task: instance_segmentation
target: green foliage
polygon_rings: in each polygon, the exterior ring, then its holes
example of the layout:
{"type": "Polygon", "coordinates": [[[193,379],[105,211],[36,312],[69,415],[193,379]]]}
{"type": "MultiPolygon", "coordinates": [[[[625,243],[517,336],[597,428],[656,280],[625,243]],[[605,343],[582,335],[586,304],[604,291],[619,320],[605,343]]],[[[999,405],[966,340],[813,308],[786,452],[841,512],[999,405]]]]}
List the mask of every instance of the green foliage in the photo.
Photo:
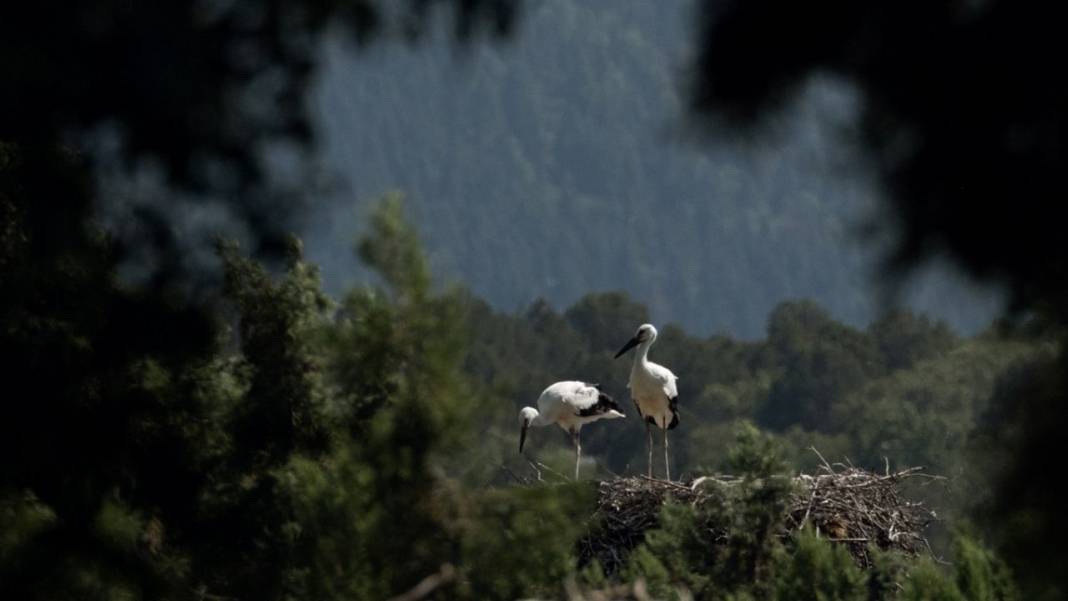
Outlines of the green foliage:
{"type": "Polygon", "coordinates": [[[372,268],[384,280],[397,303],[402,305],[423,302],[429,292],[430,276],[428,265],[420,247],[417,232],[403,217],[402,197],[398,193],[386,196],[371,217],[371,234],[358,243],[357,252],[366,265],[372,268]]]}
{"type": "Polygon", "coordinates": [[[701,599],[719,599],[728,594],[752,594],[759,598],[769,595],[778,554],[783,550],[779,536],[791,487],[781,470],[783,464],[773,443],[750,426],[742,427],[731,453],[732,461],[743,469],[741,482],[734,486],[706,485],[715,487],[716,499],[697,509],[688,506],[668,504],[661,510],[659,527],[646,533],[646,541],[633,552],[623,573],[624,579],[643,578],[654,592],[665,594],[679,584],[701,599]]]}
{"type": "Polygon", "coordinates": [[[399,591],[436,571],[455,545],[434,499],[439,493],[433,457],[465,439],[469,399],[460,394],[459,364],[462,354],[463,317],[454,295],[433,295],[415,232],[403,220],[399,198],[386,199],[373,219],[374,230],[360,245],[361,252],[378,270],[387,286],[384,290],[355,290],[342,301],[338,322],[325,332],[328,372],[343,403],[342,421],[353,442],[333,457],[322,475],[314,463],[293,463],[289,474],[312,487],[310,494],[293,494],[294,498],[315,503],[304,511],[304,520],[318,524],[310,538],[323,552],[306,555],[316,560],[315,569],[302,573],[305,590],[318,590],[318,599],[330,592],[340,598],[359,589],[374,599],[399,591]],[[338,563],[329,550],[346,547],[351,562],[338,563]],[[336,530],[336,523],[346,523],[347,532],[336,530]]]}
{"type": "Polygon", "coordinates": [[[905,580],[908,569],[915,562],[910,558],[894,551],[884,551],[869,545],[868,552],[871,564],[867,572],[867,598],[871,601],[888,601],[897,599],[902,587],[900,583],[905,580]]]}
{"type": "MultiPolygon", "coordinates": [[[[149,334],[141,320],[182,328],[188,344],[198,332],[187,321],[166,320],[165,303],[103,284],[107,276],[88,269],[51,276],[62,286],[72,277],[96,277],[99,297],[85,296],[84,303],[105,303],[104,328],[92,311],[45,308],[46,322],[62,324],[60,337],[37,337],[36,349],[53,349],[51,363],[39,364],[34,346],[28,346],[21,377],[39,379],[43,369],[59,370],[58,386],[73,386],[54,398],[60,419],[79,419],[78,429],[61,425],[56,433],[77,432],[66,444],[86,444],[73,454],[71,447],[55,446],[46,454],[34,448],[55,439],[55,420],[19,420],[39,427],[5,437],[4,444],[36,460],[25,466],[5,465],[0,563],[5,598],[73,597],[110,599],[145,596],[186,595],[261,598],[385,598],[410,587],[459,551],[464,535],[449,524],[436,502],[449,459],[434,463],[431,458],[464,437],[470,398],[460,395],[463,319],[458,300],[431,292],[416,240],[400,219],[399,205],[386,203],[375,233],[362,246],[389,286],[383,291],[356,291],[347,299],[337,324],[328,313],[334,304],[320,291],[317,270],[302,260],[299,242],[292,240],[283,270],[275,275],[228,244],[218,246],[226,277],[226,295],[236,329],[236,347],[223,347],[224,330],[211,333],[215,344],[196,346],[182,355],[158,337],[174,334],[167,328],[149,334]],[[364,356],[345,354],[347,348],[384,349],[381,370],[351,364],[364,356]],[[102,353],[100,366],[78,360],[66,368],[56,358],[102,353]],[[380,400],[365,391],[389,390],[390,394],[373,414],[359,411],[380,400]],[[361,386],[346,390],[343,375],[359,373],[361,386]]],[[[27,344],[27,333],[5,329],[4,344],[27,344]]]]}
{"type": "Polygon", "coordinates": [[[629,331],[636,330],[639,325],[650,321],[647,308],[622,293],[617,292],[586,295],[565,311],[564,316],[570,326],[574,328],[580,337],[593,352],[615,352],[622,345],[621,338],[629,331]]]}
{"type": "Polygon", "coordinates": [[[885,363],[890,370],[906,369],[923,360],[940,356],[954,348],[958,342],[957,338],[944,322],[932,322],[928,317],[916,315],[908,311],[896,310],[889,312],[869,325],[867,331],[882,356],[885,363]]]}
{"type": "Polygon", "coordinates": [[[903,584],[903,590],[900,595],[901,601],[967,601],[947,574],[928,558],[920,558],[909,572],[906,580],[903,584]]]}
{"type": "Polygon", "coordinates": [[[139,542],[139,537],[143,529],[144,519],[135,510],[116,500],[108,500],[102,504],[96,517],[93,526],[101,540],[114,547],[125,550],[133,550],[139,542]]]}
{"type": "MultiPolygon", "coordinates": [[[[399,196],[385,198],[372,220],[375,229],[359,244],[360,252],[378,272],[387,285],[385,289],[368,288],[353,290],[341,303],[338,322],[326,332],[326,342],[330,349],[329,370],[340,394],[347,398],[350,414],[347,418],[354,433],[361,434],[381,408],[392,406],[398,419],[409,420],[403,427],[413,429],[409,436],[426,436],[426,445],[436,444],[435,438],[454,442],[462,437],[464,419],[469,408],[459,393],[459,365],[464,355],[465,318],[459,293],[431,294],[429,274],[414,229],[404,220],[399,196]]],[[[379,422],[370,426],[380,429],[395,427],[379,422]]]]}
{"type": "Polygon", "coordinates": [[[736,474],[751,479],[783,475],[786,470],[785,462],[782,456],[782,449],[778,446],[773,438],[759,430],[752,423],[742,423],[738,430],[735,443],[728,451],[727,458],[727,466],[736,474]]]}
{"type": "Polygon", "coordinates": [[[457,591],[462,599],[512,599],[528,597],[552,597],[559,593],[564,582],[574,571],[574,549],[592,505],[592,489],[581,485],[570,485],[561,487],[517,488],[487,492],[476,495],[458,508],[464,518],[459,521],[463,529],[461,546],[462,578],[457,591]]]}
{"type": "Polygon", "coordinates": [[[780,545],[779,532],[793,484],[782,469],[781,450],[766,436],[747,425],[739,433],[736,444],[730,451],[730,460],[739,470],[742,480],[726,497],[727,539],[726,552],[723,557],[724,568],[720,575],[721,582],[751,585],[756,593],[766,593],[771,561],[780,545]]]}
{"type": "Polygon", "coordinates": [[[623,573],[624,580],[632,580],[638,577],[644,578],[653,594],[667,594],[673,584],[681,584],[697,594],[705,591],[713,581],[717,557],[715,530],[723,527],[717,521],[720,515],[708,515],[685,506],[667,504],[661,511],[659,528],[646,533],[646,542],[633,552],[623,573]]]}
{"type": "Polygon", "coordinates": [[[906,565],[887,557],[876,557],[881,567],[872,573],[870,582],[878,583],[878,587],[872,586],[873,598],[899,599],[903,601],[935,600],[940,601],[1011,601],[1019,598],[1016,587],[1005,565],[990,551],[968,536],[958,534],[953,543],[953,570],[943,569],[928,558],[919,558],[906,565]],[[890,581],[897,581],[903,588],[898,596],[887,596],[890,581]],[[892,563],[896,564],[888,570],[885,566],[892,563]],[[877,590],[880,596],[873,596],[877,590]]]}
{"type": "MultiPolygon", "coordinates": [[[[1019,598],[1004,564],[989,551],[965,536],[954,538],[954,569],[943,569],[927,557],[911,558],[895,552],[869,549],[872,565],[863,571],[843,545],[819,537],[810,527],[801,531],[783,545],[778,530],[765,532],[762,539],[743,536],[742,531],[760,523],[751,519],[760,501],[725,487],[720,501],[711,509],[696,510],[692,507],[668,504],[662,509],[660,526],[646,534],[646,542],[634,550],[618,579],[627,582],[642,578],[657,597],[672,598],[680,587],[691,592],[696,599],[776,599],[784,601],[799,599],[851,601],[960,600],[1007,601],[1019,598]],[[747,572],[747,562],[757,558],[757,570],[747,572]],[[770,554],[757,555],[756,549],[768,549],[770,554]]],[[[774,504],[766,503],[762,512],[775,512],[774,504]]]]}
{"type": "MultiPolygon", "coordinates": [[[[686,580],[688,575],[691,581],[700,575],[690,573],[678,574],[678,567],[675,574],[671,571],[649,545],[643,544],[631,552],[628,558],[628,563],[622,571],[620,577],[623,581],[634,582],[640,579],[645,583],[649,591],[658,598],[665,597],[670,594],[672,582],[686,580]]],[[[688,564],[682,564],[679,568],[686,568],[688,564]]]]}
{"type": "Polygon", "coordinates": [[[844,547],[819,538],[811,528],[806,528],[795,536],[794,547],[790,552],[780,552],[775,565],[774,599],[785,601],[801,599],[816,601],[863,601],[867,599],[864,575],[844,547]]]}
{"type": "Polygon", "coordinates": [[[52,510],[31,495],[3,494],[0,498],[0,565],[8,569],[19,564],[21,548],[31,541],[45,529],[53,524],[56,516],[52,510]]]}
{"type": "Polygon", "coordinates": [[[773,384],[765,403],[758,411],[757,418],[760,423],[774,429],[783,429],[796,423],[807,430],[832,431],[836,425],[829,420],[831,410],[839,400],[871,378],[883,374],[884,368],[877,349],[870,338],[859,331],[835,322],[825,311],[809,301],[779,304],[769,319],[766,353],[783,372],[773,384]]]}
{"type": "Polygon", "coordinates": [[[1060,344],[1055,353],[1043,353],[1028,360],[1019,360],[999,378],[991,404],[979,418],[979,424],[970,444],[977,465],[991,476],[992,483],[971,507],[976,518],[989,528],[1001,554],[1024,583],[1024,598],[1046,601],[1064,598],[1068,585],[1065,579],[1051,577],[1061,573],[1068,558],[1068,550],[1057,544],[1042,544],[1041,541],[1057,540],[1068,531],[1068,521],[1063,511],[1062,488],[1050,478],[1048,458],[1060,454],[1068,419],[1065,411],[1050,411],[1049,407],[1062,405],[1068,385],[1068,355],[1060,344]]]}
{"type": "Polygon", "coordinates": [[[284,522],[276,525],[279,537],[272,543],[286,549],[288,560],[282,581],[286,594],[296,598],[318,599],[383,598],[399,592],[433,571],[451,549],[431,507],[426,505],[426,489],[393,491],[388,488],[395,480],[385,481],[365,459],[342,448],[321,462],[297,456],[273,474],[279,500],[293,509],[284,522]]]}
{"type": "Polygon", "coordinates": [[[962,535],[955,538],[953,555],[956,572],[956,583],[964,598],[970,601],[1013,601],[1018,598],[1013,581],[1006,565],[989,550],[967,536],[962,535]]]}
{"type": "Polygon", "coordinates": [[[236,369],[248,375],[248,398],[256,399],[254,403],[244,403],[239,409],[237,447],[256,449],[258,457],[253,460],[279,464],[292,452],[319,453],[327,448],[328,409],[323,388],[321,352],[313,347],[315,332],[322,327],[331,302],[321,291],[317,268],[303,261],[300,241],[292,238],[289,242],[286,272],[277,283],[264,267],[240,255],[233,244],[219,243],[219,252],[225,268],[225,291],[237,310],[242,354],[236,369]]]}
{"type": "Polygon", "coordinates": [[[593,559],[590,563],[580,569],[576,577],[576,582],[590,589],[599,589],[604,587],[610,583],[599,560],[593,559]]]}

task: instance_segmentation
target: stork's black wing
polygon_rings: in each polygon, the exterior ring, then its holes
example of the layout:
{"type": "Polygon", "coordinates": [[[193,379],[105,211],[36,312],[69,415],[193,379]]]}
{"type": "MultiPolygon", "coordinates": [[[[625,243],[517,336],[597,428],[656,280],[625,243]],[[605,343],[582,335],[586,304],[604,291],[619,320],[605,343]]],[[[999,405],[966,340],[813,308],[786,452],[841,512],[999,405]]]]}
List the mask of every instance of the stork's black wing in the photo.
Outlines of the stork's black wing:
{"type": "Polygon", "coordinates": [[[678,396],[674,396],[669,401],[669,408],[672,413],[672,420],[668,426],[668,430],[674,429],[678,426],[680,419],[680,415],[678,409],[677,402],[678,396]]]}

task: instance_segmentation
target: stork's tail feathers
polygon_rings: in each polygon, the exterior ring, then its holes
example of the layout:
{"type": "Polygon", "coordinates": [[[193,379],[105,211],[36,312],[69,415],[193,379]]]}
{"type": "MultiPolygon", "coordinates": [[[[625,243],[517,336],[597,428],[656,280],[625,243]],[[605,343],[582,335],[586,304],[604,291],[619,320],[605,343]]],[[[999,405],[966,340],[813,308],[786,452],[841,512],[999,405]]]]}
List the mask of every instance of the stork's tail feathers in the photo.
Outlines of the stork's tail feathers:
{"type": "MultiPolygon", "coordinates": [[[[598,389],[598,401],[593,405],[577,412],[577,415],[585,417],[595,415],[600,415],[613,410],[621,413],[620,408],[614,399],[610,396],[602,392],[598,389]]],[[[592,385],[596,387],[599,385],[592,385]]]]}

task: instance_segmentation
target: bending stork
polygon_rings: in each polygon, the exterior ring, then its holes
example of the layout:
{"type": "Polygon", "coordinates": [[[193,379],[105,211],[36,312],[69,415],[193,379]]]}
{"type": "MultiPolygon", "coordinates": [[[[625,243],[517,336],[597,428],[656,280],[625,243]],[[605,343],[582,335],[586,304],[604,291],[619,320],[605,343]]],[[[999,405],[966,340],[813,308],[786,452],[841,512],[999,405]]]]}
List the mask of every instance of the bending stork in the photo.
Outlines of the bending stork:
{"type": "Polygon", "coordinates": [[[630,372],[628,387],[640,416],[646,422],[648,458],[648,476],[652,478],[652,452],[653,444],[650,426],[656,426],[663,430],[664,461],[666,478],[670,481],[670,474],[668,454],[668,430],[675,428],[679,422],[679,415],[677,407],[677,378],[669,369],[648,360],[648,353],[657,336],[657,330],[650,324],[643,324],[638,329],[634,337],[627,342],[615,356],[616,359],[635,346],[639,347],[630,372]]]}
{"type": "Polygon", "coordinates": [[[614,399],[600,391],[600,386],[576,381],[562,381],[551,385],[541,393],[537,403],[538,409],[529,406],[522,409],[519,416],[522,425],[518,450],[522,453],[528,427],[539,427],[556,424],[571,434],[576,453],[575,480],[579,478],[579,464],[581,456],[581,448],[579,433],[582,425],[601,419],[625,418],[614,399]]]}

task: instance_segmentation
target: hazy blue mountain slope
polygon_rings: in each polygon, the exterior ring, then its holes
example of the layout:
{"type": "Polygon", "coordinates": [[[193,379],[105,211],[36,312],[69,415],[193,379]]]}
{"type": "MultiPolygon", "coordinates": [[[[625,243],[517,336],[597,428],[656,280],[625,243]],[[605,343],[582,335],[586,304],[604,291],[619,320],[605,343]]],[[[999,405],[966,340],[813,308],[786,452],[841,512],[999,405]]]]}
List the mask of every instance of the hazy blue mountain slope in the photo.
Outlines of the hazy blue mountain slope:
{"type": "MultiPolygon", "coordinates": [[[[849,170],[851,152],[837,134],[852,112],[848,91],[820,84],[782,122],[799,113],[803,119],[758,144],[688,145],[681,91],[689,33],[686,1],[585,3],[574,0],[544,0],[527,13],[516,39],[501,46],[478,46],[459,52],[433,35],[416,49],[386,45],[357,56],[340,44],[327,44],[328,65],[316,98],[328,168],[344,185],[304,232],[312,259],[322,264],[328,287],[337,288],[362,277],[349,250],[370,200],[390,189],[404,192],[439,276],[462,283],[500,308],[517,309],[542,296],[562,308],[590,291],[623,290],[650,307],[655,320],[677,322],[696,332],[726,332],[745,337],[759,337],[770,309],[785,298],[812,297],[844,321],[861,325],[871,320],[877,307],[870,278],[875,253],[856,240],[856,229],[875,207],[873,187],[858,169],[849,170]]],[[[989,318],[994,304],[957,284],[936,282],[920,290],[918,308],[948,319],[956,327],[970,332],[989,318]]]]}

